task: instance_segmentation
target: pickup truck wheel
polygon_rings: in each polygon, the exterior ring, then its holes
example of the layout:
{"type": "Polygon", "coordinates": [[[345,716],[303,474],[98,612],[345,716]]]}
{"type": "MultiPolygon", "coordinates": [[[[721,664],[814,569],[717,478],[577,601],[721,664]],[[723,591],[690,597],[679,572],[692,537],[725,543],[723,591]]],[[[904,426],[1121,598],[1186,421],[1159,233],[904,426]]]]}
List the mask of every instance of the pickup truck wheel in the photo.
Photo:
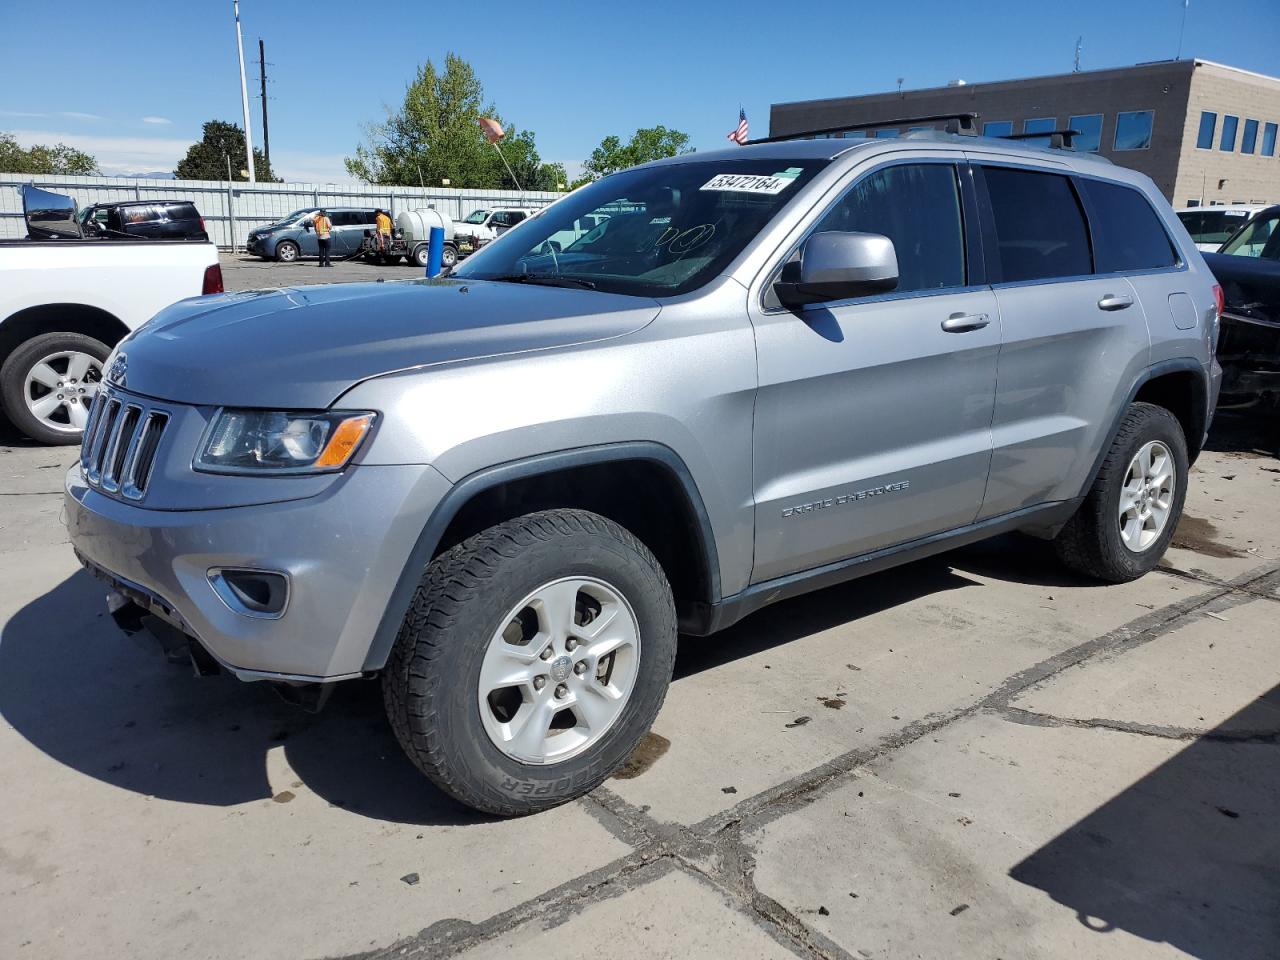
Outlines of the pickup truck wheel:
{"type": "Polygon", "coordinates": [[[1067,566],[1090,577],[1113,583],[1132,581],[1153,569],[1165,552],[1180,519],[1187,489],[1188,457],[1185,438],[1179,422],[1166,408],[1137,402],[1129,408],[1094,483],[1081,506],[1054,541],[1057,553],[1067,566]]]}
{"type": "Polygon", "coordinates": [[[527,814],[558,805],[592,790],[629,757],[656,717],[670,681],[676,648],[676,619],[671,590],[657,559],[634,536],[608,519],[586,511],[561,509],[526,515],[489,528],[441,555],[428,567],[401,628],[382,679],[386,709],[397,738],[414,764],[444,792],[466,805],[488,813],[509,816],[527,814]]]}
{"type": "Polygon", "coordinates": [[[287,263],[292,263],[299,259],[300,251],[298,245],[292,241],[286,240],[282,240],[277,245],[275,252],[275,258],[278,262],[287,263]]]}
{"type": "Polygon", "coordinates": [[[49,333],[34,338],[15,349],[0,368],[0,396],[9,419],[18,430],[36,441],[51,445],[79,444],[88,416],[88,406],[96,393],[102,377],[102,365],[111,350],[106,344],[84,335],[75,333],[49,333]]]}

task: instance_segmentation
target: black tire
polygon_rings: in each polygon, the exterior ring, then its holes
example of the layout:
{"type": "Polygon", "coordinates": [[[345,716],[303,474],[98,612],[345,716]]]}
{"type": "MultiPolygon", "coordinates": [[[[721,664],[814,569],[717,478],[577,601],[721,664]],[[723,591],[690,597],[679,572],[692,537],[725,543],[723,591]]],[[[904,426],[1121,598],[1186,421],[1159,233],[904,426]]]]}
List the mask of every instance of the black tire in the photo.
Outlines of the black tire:
{"type": "Polygon", "coordinates": [[[1188,469],[1187,445],[1180,423],[1168,409],[1146,403],[1134,403],[1127,411],[1096,479],[1078,510],[1054,540],[1055,549],[1062,562],[1074,571],[1105,582],[1118,583],[1137,579],[1153,569],[1162,557],[1178,525],[1186,496],[1188,469]],[[1130,463],[1143,445],[1154,440],[1162,441],[1168,448],[1174,461],[1174,491],[1170,513],[1161,534],[1141,552],[1128,549],[1121,536],[1119,517],[1120,495],[1130,463]]]}
{"type": "Polygon", "coordinates": [[[282,240],[277,245],[274,256],[277,262],[286,263],[297,262],[300,258],[300,249],[297,244],[289,240],[282,240]]]}
{"type": "Polygon", "coordinates": [[[446,243],[443,248],[442,257],[442,267],[446,269],[450,269],[457,265],[458,257],[458,253],[456,247],[451,244],[446,243]]]}
{"type": "Polygon", "coordinates": [[[398,740],[414,764],[439,788],[461,803],[484,812],[505,816],[525,815],[558,805],[591,791],[628,758],[657,715],[670,682],[676,649],[676,616],[669,583],[652,553],[626,530],[604,517],[581,510],[558,509],[526,515],[491,527],[442,554],[427,569],[400,630],[382,679],[385,707],[398,740]],[[476,701],[481,665],[490,641],[509,610],[538,586],[566,576],[596,577],[616,586],[634,611],[641,638],[639,664],[630,697],[612,726],[585,751],[560,762],[538,765],[522,763],[498,749],[485,730],[476,701]]]}
{"type": "Polygon", "coordinates": [[[15,428],[32,439],[47,445],[72,445],[80,443],[83,432],[72,429],[57,429],[47,426],[29,409],[25,392],[28,373],[43,359],[54,354],[71,351],[91,355],[101,365],[110,353],[110,347],[98,340],[78,333],[56,332],[37,336],[19,346],[8,356],[0,370],[0,396],[6,415],[15,428]]]}
{"type": "Polygon", "coordinates": [[[429,258],[429,249],[427,244],[419,244],[413,249],[412,253],[411,260],[416,266],[426,268],[429,258]]]}

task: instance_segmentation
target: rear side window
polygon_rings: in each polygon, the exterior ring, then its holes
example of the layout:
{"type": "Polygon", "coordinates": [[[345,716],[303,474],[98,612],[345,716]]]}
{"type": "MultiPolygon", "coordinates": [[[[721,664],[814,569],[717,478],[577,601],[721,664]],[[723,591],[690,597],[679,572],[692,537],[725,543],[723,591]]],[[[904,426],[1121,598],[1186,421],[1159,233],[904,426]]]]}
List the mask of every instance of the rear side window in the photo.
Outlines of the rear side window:
{"type": "Polygon", "coordinates": [[[899,282],[896,293],[964,286],[966,281],[964,236],[956,171],[951,164],[906,164],[883,168],[862,179],[845,194],[816,226],[815,231],[853,231],[883,234],[893,241],[899,268],[899,282]]]}
{"type": "Polygon", "coordinates": [[[194,205],[188,202],[180,203],[166,204],[165,212],[170,220],[198,220],[200,217],[194,205]]]}
{"type": "Polygon", "coordinates": [[[1090,220],[1093,236],[1096,271],[1102,273],[1169,267],[1177,263],[1176,253],[1160,219],[1144,195],[1134,189],[1123,185],[1082,178],[1080,183],[1090,203],[1090,220]]]}
{"type": "Polygon", "coordinates": [[[997,245],[997,256],[1003,283],[1092,274],[1090,248],[1083,215],[1069,180],[1061,175],[986,166],[983,171],[991,204],[997,245]]]}

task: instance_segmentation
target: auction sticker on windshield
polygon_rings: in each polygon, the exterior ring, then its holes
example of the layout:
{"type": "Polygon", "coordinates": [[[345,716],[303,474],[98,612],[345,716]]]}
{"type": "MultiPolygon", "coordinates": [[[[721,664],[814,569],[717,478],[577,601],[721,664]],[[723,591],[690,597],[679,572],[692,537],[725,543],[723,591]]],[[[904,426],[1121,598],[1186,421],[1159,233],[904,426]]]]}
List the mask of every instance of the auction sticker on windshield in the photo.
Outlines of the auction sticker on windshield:
{"type": "Polygon", "coordinates": [[[778,194],[794,182],[794,176],[780,175],[769,176],[761,175],[718,174],[701,187],[700,190],[736,192],[764,194],[778,194]]]}

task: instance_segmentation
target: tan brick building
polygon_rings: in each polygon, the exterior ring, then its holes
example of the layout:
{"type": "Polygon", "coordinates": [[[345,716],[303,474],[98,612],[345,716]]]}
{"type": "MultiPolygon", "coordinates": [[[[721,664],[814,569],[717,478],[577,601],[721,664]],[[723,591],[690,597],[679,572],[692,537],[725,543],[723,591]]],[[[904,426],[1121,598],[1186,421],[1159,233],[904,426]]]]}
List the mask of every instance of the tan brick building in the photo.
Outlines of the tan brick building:
{"type": "MultiPolygon", "coordinates": [[[[987,83],[954,83],[945,87],[778,104],[771,107],[771,136],[914,116],[976,111],[985,134],[992,136],[1068,127],[1081,131],[1075,149],[1093,151],[1149,175],[1177,208],[1200,203],[1280,203],[1280,79],[1201,60],[1176,60],[1129,67],[987,83]]],[[[831,134],[848,137],[900,135],[915,127],[884,128],[831,134]]]]}

